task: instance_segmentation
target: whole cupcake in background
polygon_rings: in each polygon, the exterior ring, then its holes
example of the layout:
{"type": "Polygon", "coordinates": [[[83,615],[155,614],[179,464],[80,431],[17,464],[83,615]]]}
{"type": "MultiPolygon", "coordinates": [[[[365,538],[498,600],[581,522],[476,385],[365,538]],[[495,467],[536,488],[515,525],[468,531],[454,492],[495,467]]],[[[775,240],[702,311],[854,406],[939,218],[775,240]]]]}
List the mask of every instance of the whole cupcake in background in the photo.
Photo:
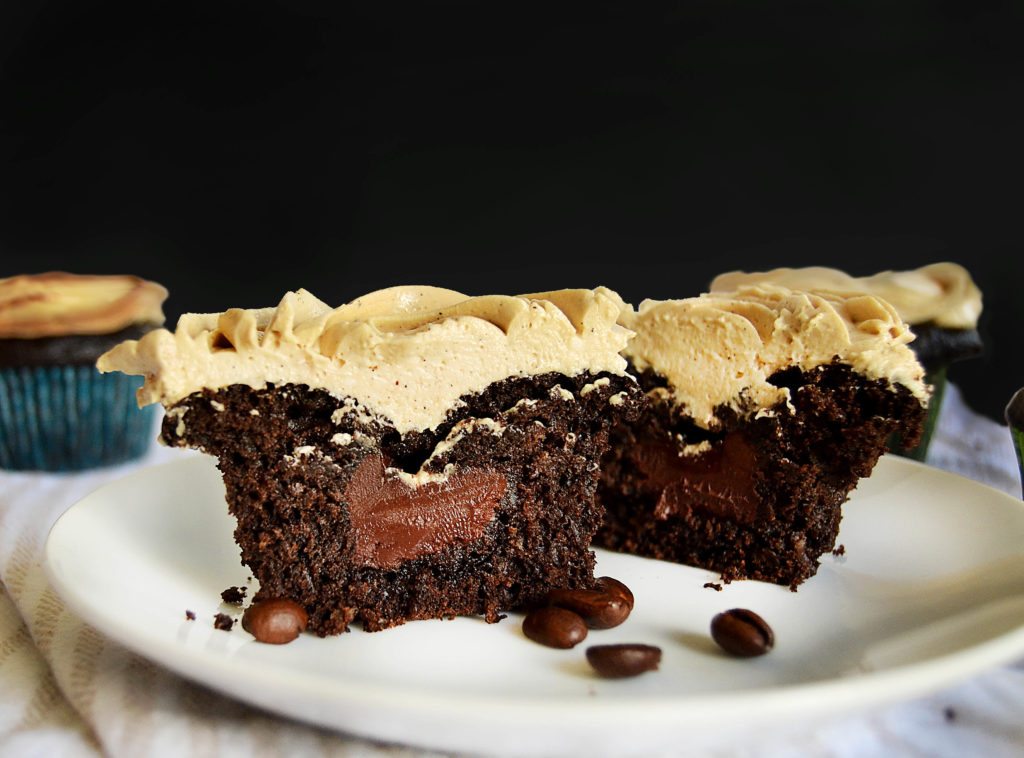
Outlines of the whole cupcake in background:
{"type": "Polygon", "coordinates": [[[888,301],[916,335],[909,345],[926,371],[925,381],[933,388],[925,430],[920,443],[910,451],[903,451],[897,442],[889,446],[891,450],[919,460],[924,460],[941,405],[946,381],[947,368],[951,363],[981,355],[983,346],[977,327],[982,308],[982,294],[964,266],[950,262],[939,262],[913,270],[880,272],[871,276],[855,277],[837,269],[822,267],[780,268],[765,272],[731,272],[716,276],[711,285],[712,292],[727,292],[746,285],[773,284],[802,291],[862,292],[888,301]]]}
{"type": "Polygon", "coordinates": [[[143,455],[154,437],[154,409],[139,409],[134,395],[143,382],[137,377],[99,374],[94,365],[99,356],[125,339],[136,339],[164,322],[162,305],[168,294],[163,286],[132,276],[97,276],[55,272],[0,279],[0,468],[18,470],[73,471],[121,463],[143,455]]]}

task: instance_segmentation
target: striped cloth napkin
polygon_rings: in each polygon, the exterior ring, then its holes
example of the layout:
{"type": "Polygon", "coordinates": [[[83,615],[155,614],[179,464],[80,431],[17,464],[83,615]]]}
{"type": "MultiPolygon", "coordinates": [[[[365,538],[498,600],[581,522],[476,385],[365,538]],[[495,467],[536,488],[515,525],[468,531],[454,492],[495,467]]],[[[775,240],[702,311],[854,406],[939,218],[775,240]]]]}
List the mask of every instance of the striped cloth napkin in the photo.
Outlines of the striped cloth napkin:
{"type": "MultiPolygon", "coordinates": [[[[0,756],[332,756],[424,756],[424,751],[374,743],[306,726],[270,715],[183,680],[106,639],[67,611],[48,583],[40,563],[45,537],[57,517],[84,495],[142,465],[152,465],[187,453],[157,448],[139,464],[75,475],[0,473],[0,756]]],[[[838,756],[963,755],[1018,756],[1024,753],[1024,669],[1006,666],[936,695],[822,725],[806,725],[805,731],[754,743],[724,744],[710,756],[838,756]]],[[[1019,496],[1020,483],[1007,429],[969,411],[954,387],[950,387],[928,462],[985,482],[1019,496]]],[[[671,755],[692,755],[684,745],[671,755]]]]}

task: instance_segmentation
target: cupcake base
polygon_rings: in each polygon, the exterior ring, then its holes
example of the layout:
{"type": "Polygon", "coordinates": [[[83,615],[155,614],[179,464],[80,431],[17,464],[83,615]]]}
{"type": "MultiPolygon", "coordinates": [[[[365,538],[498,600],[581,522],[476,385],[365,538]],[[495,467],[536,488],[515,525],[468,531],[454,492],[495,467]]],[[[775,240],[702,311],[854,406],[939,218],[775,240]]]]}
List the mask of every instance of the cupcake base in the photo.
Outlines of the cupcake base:
{"type": "Polygon", "coordinates": [[[0,468],[11,470],[76,471],[121,463],[143,456],[154,437],[156,412],[154,407],[138,409],[134,394],[143,381],[139,378],[117,374],[101,375],[91,366],[8,367],[0,370],[0,468]]]}

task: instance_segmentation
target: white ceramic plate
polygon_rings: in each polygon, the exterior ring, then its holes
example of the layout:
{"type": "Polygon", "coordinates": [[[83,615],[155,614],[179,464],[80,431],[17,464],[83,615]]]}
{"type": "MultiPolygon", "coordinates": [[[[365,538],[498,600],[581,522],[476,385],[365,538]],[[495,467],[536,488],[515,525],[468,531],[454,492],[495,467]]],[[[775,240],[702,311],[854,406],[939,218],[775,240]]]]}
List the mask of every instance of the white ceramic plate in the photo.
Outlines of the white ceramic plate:
{"type": "Polygon", "coordinates": [[[481,752],[622,754],[692,744],[717,735],[841,713],[927,692],[1024,654],[1024,505],[1018,500],[960,477],[897,458],[886,457],[847,503],[840,541],[848,551],[843,558],[824,557],[819,573],[798,591],[756,582],[737,582],[718,592],[702,586],[717,579],[711,572],[599,551],[599,573],[621,578],[635,593],[636,607],[629,621],[614,630],[592,631],[587,641],[570,652],[544,648],[523,638],[517,614],[494,626],[473,618],[417,622],[374,635],[359,631],[325,640],[308,634],[285,646],[259,645],[238,625],[228,634],[211,627],[224,588],[245,583],[249,573],[240,564],[218,472],[207,458],[194,457],[140,472],[100,489],[70,509],[53,528],[46,547],[46,567],[59,594],[84,620],[127,647],[191,679],[274,712],[359,735],[433,748],[481,752]],[[775,628],[776,648],[762,658],[739,660],[720,654],[707,635],[711,616],[732,606],[756,610],[775,628]],[[591,674],[583,656],[588,643],[644,642],[663,648],[662,669],[631,680],[602,680],[591,674]],[[185,621],[185,608],[196,611],[197,621],[185,621]]]}

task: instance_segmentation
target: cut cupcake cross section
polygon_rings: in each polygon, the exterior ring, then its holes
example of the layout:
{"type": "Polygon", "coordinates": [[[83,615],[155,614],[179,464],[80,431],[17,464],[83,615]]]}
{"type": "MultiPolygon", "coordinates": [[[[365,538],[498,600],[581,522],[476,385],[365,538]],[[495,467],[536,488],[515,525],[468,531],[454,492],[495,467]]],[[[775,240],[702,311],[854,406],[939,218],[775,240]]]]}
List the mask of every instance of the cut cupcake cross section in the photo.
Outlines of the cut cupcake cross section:
{"type": "Polygon", "coordinates": [[[815,294],[766,285],[676,301],[646,301],[636,309],[623,305],[621,322],[637,334],[624,351],[649,400],[638,420],[621,422],[613,432],[599,497],[609,513],[596,543],[612,549],[704,567],[720,572],[726,579],[751,578],[795,586],[816,572],[819,557],[834,547],[843,503],[859,478],[868,475],[885,448],[887,437],[898,428],[911,446],[919,436],[929,395],[922,368],[907,345],[913,336],[890,305],[869,295],[815,294]]]}
{"type": "Polygon", "coordinates": [[[371,632],[415,619],[479,614],[494,622],[503,611],[537,602],[554,587],[591,587],[594,559],[588,545],[602,518],[593,499],[611,424],[634,416],[642,397],[620,354],[630,335],[617,321],[619,300],[607,290],[572,290],[517,297],[471,297],[431,287],[400,287],[373,293],[334,310],[304,291],[287,294],[276,309],[184,316],[174,333],[162,330],[114,349],[102,358],[98,367],[146,376],[140,402],[162,402],[168,409],[161,438],[170,445],[196,447],[218,457],[243,559],[261,583],[259,599],[283,597],[297,601],[309,611],[310,628],[320,634],[339,633],[357,620],[371,632]]]}

